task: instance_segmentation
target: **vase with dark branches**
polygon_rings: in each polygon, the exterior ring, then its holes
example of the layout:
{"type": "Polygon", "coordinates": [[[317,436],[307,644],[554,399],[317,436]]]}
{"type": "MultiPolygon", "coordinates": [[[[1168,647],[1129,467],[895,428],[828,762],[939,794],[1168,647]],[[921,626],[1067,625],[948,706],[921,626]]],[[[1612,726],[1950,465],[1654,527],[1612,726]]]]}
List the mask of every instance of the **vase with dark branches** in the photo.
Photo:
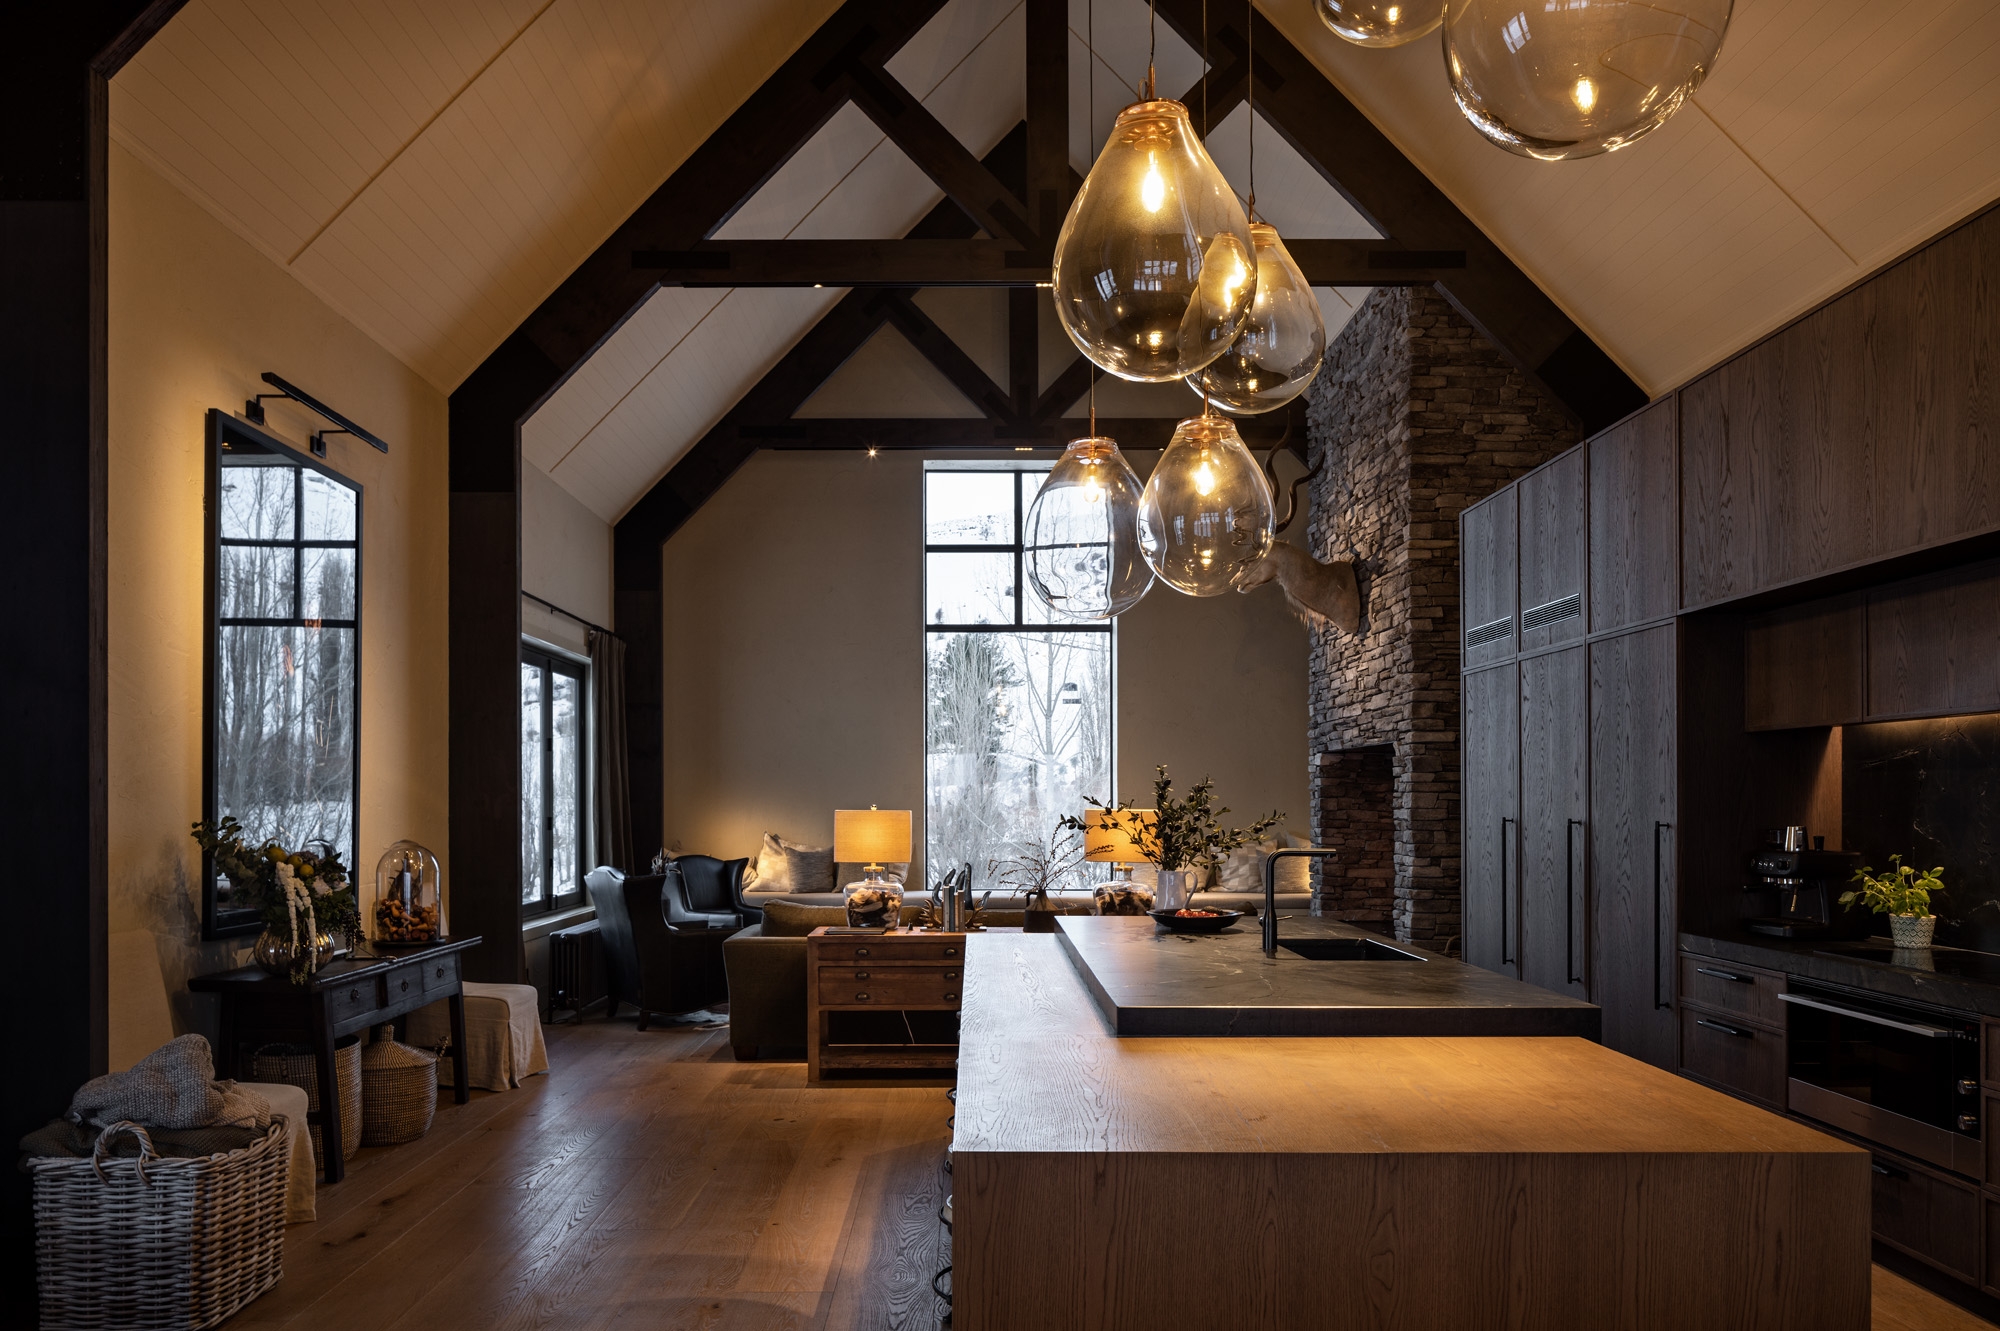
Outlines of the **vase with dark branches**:
{"type": "Polygon", "coordinates": [[[1057,823],[1046,835],[1025,838],[1014,843],[1015,854],[989,862],[989,871],[1003,885],[1022,897],[1026,916],[1024,926],[1027,932],[1054,932],[1054,913],[1049,903],[1050,892],[1072,878],[1084,863],[1083,841],[1066,819],[1057,823]]]}

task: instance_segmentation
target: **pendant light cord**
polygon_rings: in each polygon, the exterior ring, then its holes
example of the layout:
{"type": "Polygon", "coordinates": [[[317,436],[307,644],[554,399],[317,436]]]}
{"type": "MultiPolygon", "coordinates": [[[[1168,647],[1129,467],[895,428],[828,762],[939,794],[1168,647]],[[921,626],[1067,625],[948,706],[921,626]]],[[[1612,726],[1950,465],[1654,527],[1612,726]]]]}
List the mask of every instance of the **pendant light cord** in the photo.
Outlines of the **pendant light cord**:
{"type": "Polygon", "coordinates": [[[1202,59],[1203,67],[1201,79],[1202,99],[1202,136],[1204,140],[1209,136],[1209,101],[1208,94],[1210,59],[1208,12],[1207,0],[1202,0],[1201,9],[1202,43],[1202,59]]]}
{"type": "MultiPolygon", "coordinates": [[[[1095,96],[1094,92],[1096,55],[1094,45],[1094,0],[1087,0],[1087,32],[1086,36],[1087,58],[1087,141],[1095,143],[1095,96]]],[[[1096,367],[1094,363],[1087,366],[1088,394],[1089,436],[1097,437],[1095,397],[1096,367]]]]}
{"type": "Polygon", "coordinates": [[[1154,100],[1156,93],[1155,68],[1157,25],[1157,0],[1149,0],[1149,41],[1148,64],[1145,100],[1154,100]]]}
{"type": "Polygon", "coordinates": [[[1254,102],[1254,56],[1255,0],[1246,0],[1246,17],[1247,37],[1245,101],[1248,114],[1248,193],[1247,206],[1248,220],[1254,223],[1256,219],[1255,166],[1255,132],[1256,112],[1254,102]]]}

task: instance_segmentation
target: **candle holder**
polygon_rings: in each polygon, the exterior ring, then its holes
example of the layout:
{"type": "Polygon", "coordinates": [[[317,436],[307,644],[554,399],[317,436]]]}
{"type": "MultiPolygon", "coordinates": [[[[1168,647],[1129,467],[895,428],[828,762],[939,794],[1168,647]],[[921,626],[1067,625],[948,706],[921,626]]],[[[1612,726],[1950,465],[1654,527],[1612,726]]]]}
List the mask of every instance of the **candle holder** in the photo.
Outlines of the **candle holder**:
{"type": "Polygon", "coordinates": [[[368,916],[371,942],[386,945],[416,945],[433,943],[447,934],[442,876],[437,857],[420,843],[401,839],[389,847],[378,860],[374,901],[368,916]]]}

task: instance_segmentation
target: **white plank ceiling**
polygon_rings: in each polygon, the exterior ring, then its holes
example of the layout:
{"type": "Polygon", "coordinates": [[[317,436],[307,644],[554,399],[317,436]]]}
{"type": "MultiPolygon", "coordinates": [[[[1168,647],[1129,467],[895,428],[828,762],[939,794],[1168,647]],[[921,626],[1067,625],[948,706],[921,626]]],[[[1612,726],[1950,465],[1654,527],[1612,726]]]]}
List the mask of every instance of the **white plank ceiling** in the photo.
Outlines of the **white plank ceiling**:
{"type": "MultiPolygon", "coordinates": [[[[834,9],[839,0],[736,0],[726,5],[604,0],[193,0],[112,84],[113,136],[442,390],[455,386],[834,9]]],[[[1714,77],[1670,125],[1628,151],[1572,164],[1533,164],[1484,143],[1451,105],[1438,42],[1376,52],[1345,45],[1314,18],[1310,0],[1260,0],[1260,8],[1651,393],[1672,387],[2000,194],[2000,8],[1986,0],[1741,0],[1714,77]]],[[[660,290],[527,423],[525,455],[607,521],[633,504],[843,293],[833,290],[698,291],[660,290]]],[[[833,118],[719,234],[731,238],[897,236],[942,196],[852,108],[833,118]]],[[[1024,17],[1018,0],[952,0],[891,68],[974,153],[986,153],[1023,114],[1024,17]]],[[[1082,171],[1146,68],[1145,0],[1071,0],[1072,161],[1082,171]]],[[[894,332],[873,338],[800,413],[967,416],[974,410],[894,332]]],[[[1368,236],[1368,226],[1274,132],[1258,129],[1256,186],[1262,212],[1291,236],[1368,236]]],[[[919,301],[998,382],[1005,382],[1004,300],[989,292],[935,292],[919,301]]],[[[1210,150],[1240,190],[1246,186],[1249,113],[1241,108],[1212,129],[1210,150]]],[[[1194,83],[1201,58],[1161,27],[1156,58],[1163,92],[1194,83]]],[[[1115,390],[1100,410],[1165,416],[1184,410],[1175,390],[1115,390]]],[[[1045,385],[1068,357],[1059,331],[1047,327],[1039,370],[1045,385]]],[[[1335,329],[1365,292],[1320,292],[1335,329]]]]}

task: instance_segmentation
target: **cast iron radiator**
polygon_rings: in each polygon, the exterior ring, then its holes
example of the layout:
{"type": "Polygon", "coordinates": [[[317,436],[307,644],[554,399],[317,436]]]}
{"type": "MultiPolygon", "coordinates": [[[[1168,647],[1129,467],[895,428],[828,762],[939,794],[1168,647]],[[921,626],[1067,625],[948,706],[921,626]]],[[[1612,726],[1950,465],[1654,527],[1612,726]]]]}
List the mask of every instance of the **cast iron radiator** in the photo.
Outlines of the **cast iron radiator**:
{"type": "Polygon", "coordinates": [[[580,1020],[584,1008],[604,999],[607,993],[600,947],[600,925],[594,921],[549,934],[551,977],[551,1019],[557,1011],[570,1011],[573,1020],[580,1020]]]}

